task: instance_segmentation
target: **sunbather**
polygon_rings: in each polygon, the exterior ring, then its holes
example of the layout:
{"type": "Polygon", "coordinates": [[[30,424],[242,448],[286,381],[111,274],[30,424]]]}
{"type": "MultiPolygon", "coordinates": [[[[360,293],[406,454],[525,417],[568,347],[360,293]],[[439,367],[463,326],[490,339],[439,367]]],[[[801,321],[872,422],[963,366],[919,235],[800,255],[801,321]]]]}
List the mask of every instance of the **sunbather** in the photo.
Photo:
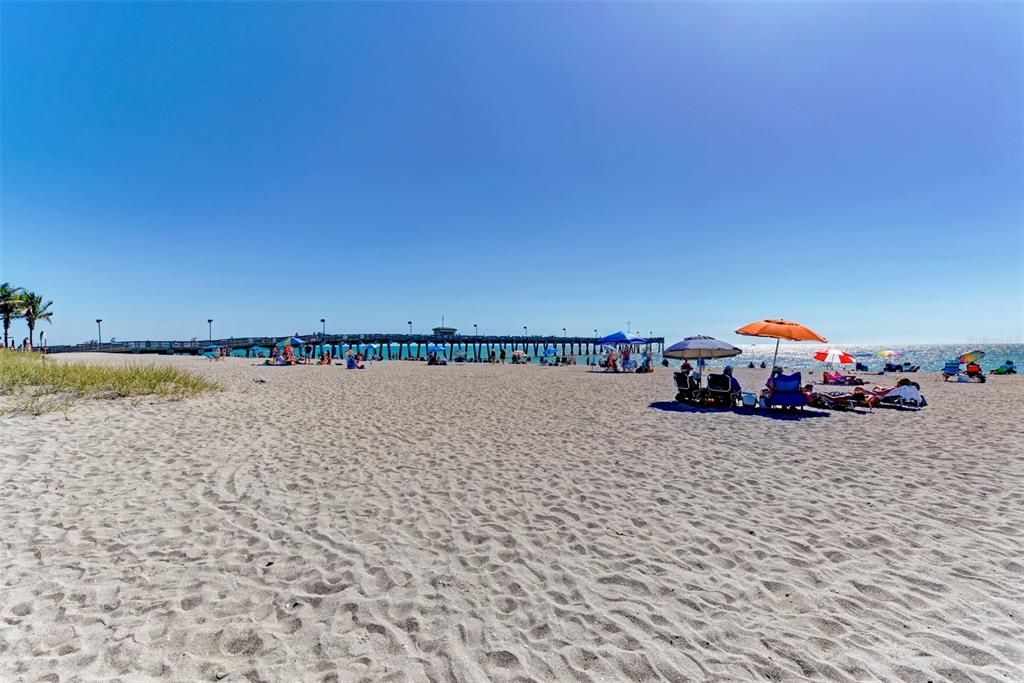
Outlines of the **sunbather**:
{"type": "Polygon", "coordinates": [[[866,391],[861,387],[857,387],[853,392],[816,392],[813,386],[808,384],[803,389],[808,398],[808,406],[832,410],[853,410],[859,407],[873,408],[879,401],[878,397],[866,391]]]}
{"type": "Polygon", "coordinates": [[[920,408],[926,406],[927,402],[920,392],[920,385],[906,378],[902,378],[893,387],[875,387],[869,392],[858,386],[858,390],[871,397],[872,405],[886,405],[907,408],[920,408]]]}
{"type": "Polygon", "coordinates": [[[832,373],[825,371],[823,374],[823,383],[827,385],[863,385],[863,380],[852,375],[844,375],[838,372],[832,373]]]}
{"type": "Polygon", "coordinates": [[[1000,375],[1004,375],[1015,374],[1017,373],[1014,362],[1011,360],[1006,360],[1001,366],[991,371],[991,374],[1000,375]]]}

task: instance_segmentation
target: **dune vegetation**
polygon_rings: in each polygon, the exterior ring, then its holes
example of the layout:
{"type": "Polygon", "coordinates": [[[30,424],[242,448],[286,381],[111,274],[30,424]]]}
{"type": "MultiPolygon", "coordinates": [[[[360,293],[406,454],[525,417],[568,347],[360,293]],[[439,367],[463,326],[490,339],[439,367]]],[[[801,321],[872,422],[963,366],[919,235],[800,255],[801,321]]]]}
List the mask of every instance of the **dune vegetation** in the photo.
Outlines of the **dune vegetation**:
{"type": "Polygon", "coordinates": [[[110,399],[147,396],[154,396],[177,401],[220,389],[219,385],[188,371],[166,366],[148,366],[139,364],[107,365],[57,361],[42,354],[0,350],[0,414],[23,413],[40,414],[56,410],[65,411],[79,401],[90,399],[110,399]]]}

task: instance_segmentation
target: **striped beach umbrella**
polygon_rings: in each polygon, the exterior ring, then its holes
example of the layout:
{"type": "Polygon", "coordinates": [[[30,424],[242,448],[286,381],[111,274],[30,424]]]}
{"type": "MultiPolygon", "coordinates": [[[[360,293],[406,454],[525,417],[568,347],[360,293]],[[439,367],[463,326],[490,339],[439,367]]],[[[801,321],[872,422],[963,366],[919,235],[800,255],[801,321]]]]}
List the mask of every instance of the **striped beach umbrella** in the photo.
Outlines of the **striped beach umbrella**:
{"type": "Polygon", "coordinates": [[[814,358],[819,361],[828,364],[838,364],[842,365],[855,363],[855,359],[849,354],[839,349],[833,348],[823,350],[819,351],[814,354],[814,358]]]}

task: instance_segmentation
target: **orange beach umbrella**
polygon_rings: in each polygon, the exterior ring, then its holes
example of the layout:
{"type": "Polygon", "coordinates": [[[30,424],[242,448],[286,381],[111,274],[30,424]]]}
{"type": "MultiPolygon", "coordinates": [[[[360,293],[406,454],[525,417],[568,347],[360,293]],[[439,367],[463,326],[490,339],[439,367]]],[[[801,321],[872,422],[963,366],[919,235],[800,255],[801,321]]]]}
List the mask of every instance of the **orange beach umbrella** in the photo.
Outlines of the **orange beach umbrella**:
{"type": "Polygon", "coordinates": [[[748,324],[734,331],[742,335],[773,338],[777,340],[772,366],[774,369],[777,358],[779,343],[782,339],[793,341],[814,341],[827,343],[827,339],[805,326],[796,322],[780,319],[766,319],[748,324]]]}

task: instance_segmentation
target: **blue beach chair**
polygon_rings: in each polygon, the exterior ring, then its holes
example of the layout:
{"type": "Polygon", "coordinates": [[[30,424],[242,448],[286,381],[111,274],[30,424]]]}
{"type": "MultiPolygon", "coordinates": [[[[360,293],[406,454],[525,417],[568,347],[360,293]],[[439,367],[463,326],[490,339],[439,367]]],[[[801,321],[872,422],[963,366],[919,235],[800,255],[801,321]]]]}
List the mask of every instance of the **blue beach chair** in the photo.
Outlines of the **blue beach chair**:
{"type": "Polygon", "coordinates": [[[767,400],[768,407],[805,407],[808,403],[808,398],[802,389],[802,377],[800,371],[791,375],[777,374],[772,377],[770,391],[767,400]]]}
{"type": "Polygon", "coordinates": [[[959,359],[946,359],[942,373],[944,379],[955,377],[960,374],[960,366],[959,359]]]}

